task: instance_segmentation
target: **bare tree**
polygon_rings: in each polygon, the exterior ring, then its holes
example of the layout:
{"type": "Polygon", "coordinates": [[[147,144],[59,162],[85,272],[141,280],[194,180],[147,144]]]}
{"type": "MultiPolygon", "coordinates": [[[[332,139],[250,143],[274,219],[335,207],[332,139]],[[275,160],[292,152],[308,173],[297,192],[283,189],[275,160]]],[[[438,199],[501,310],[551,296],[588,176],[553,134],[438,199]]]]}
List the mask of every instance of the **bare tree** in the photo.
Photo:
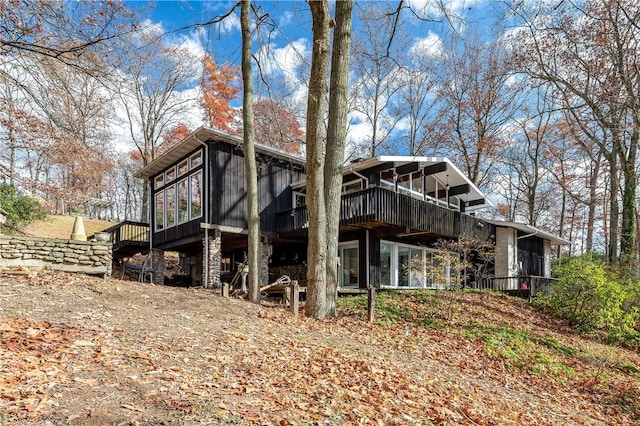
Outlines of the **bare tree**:
{"type": "Polygon", "coordinates": [[[324,160],[326,143],[325,112],[327,103],[326,96],[328,89],[327,76],[330,54],[330,23],[331,19],[327,0],[309,2],[313,24],[313,44],[311,69],[309,80],[307,112],[306,157],[306,176],[307,204],[309,219],[308,237],[307,298],[306,315],[315,318],[324,318],[327,310],[326,300],[327,290],[326,278],[327,258],[327,243],[326,234],[327,224],[324,189],[324,160]]]}
{"type": "Polygon", "coordinates": [[[336,3],[335,25],[332,48],[329,109],[327,132],[327,140],[324,170],[324,184],[327,224],[326,238],[327,242],[327,263],[326,316],[336,316],[336,307],[337,291],[339,283],[338,264],[338,249],[339,225],[342,185],[342,170],[344,163],[344,159],[348,105],[347,102],[352,21],[353,0],[344,0],[336,3]]]}
{"type": "MultiPolygon", "coordinates": [[[[124,109],[131,139],[140,157],[143,167],[156,157],[158,148],[162,141],[162,136],[166,130],[178,124],[186,106],[195,100],[180,94],[181,87],[197,77],[197,69],[192,65],[197,62],[184,48],[167,45],[160,37],[161,35],[150,30],[142,31],[131,38],[126,46],[122,46],[123,51],[122,56],[128,58],[123,64],[123,69],[120,79],[112,82],[124,109]]],[[[148,221],[148,187],[145,183],[142,203],[141,220],[148,221]]]]}
{"type": "MultiPolygon", "coordinates": [[[[620,257],[627,263],[633,259],[635,247],[635,229],[638,143],[640,139],[640,71],[638,63],[640,7],[636,2],[623,0],[617,1],[588,1],[583,4],[564,2],[557,5],[551,14],[544,4],[532,11],[518,11],[524,23],[523,29],[512,34],[513,49],[523,71],[533,78],[552,83],[562,96],[568,111],[576,118],[591,115],[591,121],[598,123],[597,137],[603,154],[609,163],[611,196],[609,218],[611,233],[609,253],[611,260],[616,260],[618,250],[614,237],[618,228],[619,212],[617,197],[621,194],[622,208],[620,231],[620,257]],[[618,167],[622,178],[621,183],[618,174],[618,167]]],[[[580,127],[580,119],[574,122],[580,127]]]]}
{"type": "Polygon", "coordinates": [[[258,193],[257,170],[255,154],[255,138],[253,104],[253,80],[251,63],[252,59],[251,21],[250,17],[251,7],[251,0],[242,0],[241,5],[242,57],[243,103],[243,145],[246,175],[248,214],[248,265],[251,272],[249,276],[249,300],[258,304],[260,300],[259,264],[260,238],[260,222],[258,200],[258,193]]]}
{"type": "Polygon", "coordinates": [[[445,57],[440,76],[441,89],[438,95],[438,117],[431,125],[422,142],[422,149],[431,149],[436,153],[458,158],[464,171],[474,184],[481,186],[487,184],[491,173],[506,144],[503,126],[511,120],[519,104],[518,99],[519,89],[511,78],[511,61],[509,53],[500,41],[484,41],[472,31],[468,31],[463,38],[455,34],[451,37],[451,44],[445,57]]]}
{"type": "Polygon", "coordinates": [[[400,58],[392,56],[401,52],[404,48],[396,46],[390,50],[391,43],[395,41],[396,45],[402,42],[395,36],[398,31],[399,21],[396,17],[401,11],[389,11],[382,7],[383,3],[371,2],[357,3],[357,15],[362,25],[355,33],[353,59],[355,76],[351,91],[351,105],[352,111],[360,113],[371,128],[371,134],[365,146],[356,149],[355,155],[363,153],[367,156],[376,156],[378,149],[388,143],[391,134],[400,119],[400,114],[391,114],[390,109],[393,103],[393,98],[400,88],[399,79],[396,78],[400,58]]]}

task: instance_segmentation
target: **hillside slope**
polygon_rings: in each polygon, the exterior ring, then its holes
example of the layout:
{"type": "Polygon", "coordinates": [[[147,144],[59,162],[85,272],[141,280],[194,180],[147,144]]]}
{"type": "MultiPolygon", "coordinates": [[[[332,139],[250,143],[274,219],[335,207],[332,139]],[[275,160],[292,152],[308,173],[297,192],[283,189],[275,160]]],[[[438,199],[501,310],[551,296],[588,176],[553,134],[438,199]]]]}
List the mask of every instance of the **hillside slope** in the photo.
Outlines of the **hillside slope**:
{"type": "Polygon", "coordinates": [[[376,325],[365,322],[364,298],[341,299],[340,318],[321,321],[292,316],[279,305],[257,306],[244,301],[220,298],[214,291],[197,288],[178,288],[44,272],[33,278],[0,274],[0,414],[0,424],[216,424],[343,425],[376,424],[393,425],[452,424],[487,425],[588,424],[593,425],[632,424],[640,418],[639,356],[635,353],[590,342],[572,334],[561,324],[537,314],[521,301],[498,295],[462,293],[452,302],[452,320],[447,320],[449,303],[446,293],[418,292],[379,295],[376,325]]]}
{"type": "MultiPolygon", "coordinates": [[[[74,216],[52,215],[43,220],[35,222],[24,227],[21,231],[24,235],[46,238],[69,239],[72,232],[75,219],[74,216]]],[[[117,223],[113,221],[83,218],[86,236],[90,236],[97,232],[101,231],[117,223]]]]}

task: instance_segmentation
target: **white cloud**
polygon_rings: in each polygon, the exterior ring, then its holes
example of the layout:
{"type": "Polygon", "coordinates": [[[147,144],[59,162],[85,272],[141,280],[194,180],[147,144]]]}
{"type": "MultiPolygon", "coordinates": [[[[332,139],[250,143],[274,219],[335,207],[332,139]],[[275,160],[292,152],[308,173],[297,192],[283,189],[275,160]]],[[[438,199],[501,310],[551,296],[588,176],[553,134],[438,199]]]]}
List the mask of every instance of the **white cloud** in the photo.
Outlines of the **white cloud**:
{"type": "Polygon", "coordinates": [[[421,58],[426,57],[436,58],[442,56],[444,49],[442,40],[439,35],[429,31],[427,37],[417,39],[410,49],[409,52],[412,56],[421,58]]]}
{"type": "Polygon", "coordinates": [[[223,19],[219,24],[220,30],[222,34],[228,34],[237,31],[241,31],[240,20],[236,13],[233,13],[223,19]]]}

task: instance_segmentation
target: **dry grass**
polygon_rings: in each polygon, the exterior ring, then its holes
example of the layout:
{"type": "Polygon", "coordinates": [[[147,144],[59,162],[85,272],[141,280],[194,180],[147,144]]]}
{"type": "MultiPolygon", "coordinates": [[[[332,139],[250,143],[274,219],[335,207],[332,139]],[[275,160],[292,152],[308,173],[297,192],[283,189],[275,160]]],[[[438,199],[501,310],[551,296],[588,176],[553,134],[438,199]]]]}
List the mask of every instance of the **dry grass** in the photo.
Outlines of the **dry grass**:
{"type": "MultiPolygon", "coordinates": [[[[25,235],[46,238],[69,239],[72,232],[75,219],[75,216],[69,216],[51,215],[45,219],[28,225],[21,230],[25,235]]],[[[101,231],[117,223],[113,221],[100,220],[83,218],[86,236],[89,236],[101,231]]]]}

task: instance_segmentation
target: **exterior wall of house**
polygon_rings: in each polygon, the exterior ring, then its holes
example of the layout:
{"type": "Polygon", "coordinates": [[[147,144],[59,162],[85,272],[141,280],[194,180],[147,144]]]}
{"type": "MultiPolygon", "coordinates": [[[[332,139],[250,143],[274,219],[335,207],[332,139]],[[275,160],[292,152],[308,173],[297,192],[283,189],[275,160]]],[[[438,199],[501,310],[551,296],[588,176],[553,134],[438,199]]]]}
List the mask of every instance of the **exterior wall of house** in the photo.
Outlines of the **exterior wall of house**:
{"type": "Polygon", "coordinates": [[[542,276],[549,278],[551,277],[551,268],[552,258],[551,249],[551,245],[549,240],[543,240],[543,244],[544,266],[544,272],[543,270],[544,275],[542,276]]]}
{"type": "Polygon", "coordinates": [[[513,277],[517,275],[518,271],[516,230],[508,227],[496,227],[495,263],[495,277],[513,277]]]}
{"type": "MultiPolygon", "coordinates": [[[[245,161],[244,154],[239,146],[217,142],[211,144],[211,161],[210,192],[211,212],[210,223],[243,229],[247,227],[246,215],[247,211],[245,161]]],[[[276,213],[293,207],[292,191],[289,185],[303,179],[305,175],[302,166],[280,159],[259,154],[256,159],[258,172],[258,189],[259,207],[262,231],[273,233],[276,229],[276,213]]]]}

